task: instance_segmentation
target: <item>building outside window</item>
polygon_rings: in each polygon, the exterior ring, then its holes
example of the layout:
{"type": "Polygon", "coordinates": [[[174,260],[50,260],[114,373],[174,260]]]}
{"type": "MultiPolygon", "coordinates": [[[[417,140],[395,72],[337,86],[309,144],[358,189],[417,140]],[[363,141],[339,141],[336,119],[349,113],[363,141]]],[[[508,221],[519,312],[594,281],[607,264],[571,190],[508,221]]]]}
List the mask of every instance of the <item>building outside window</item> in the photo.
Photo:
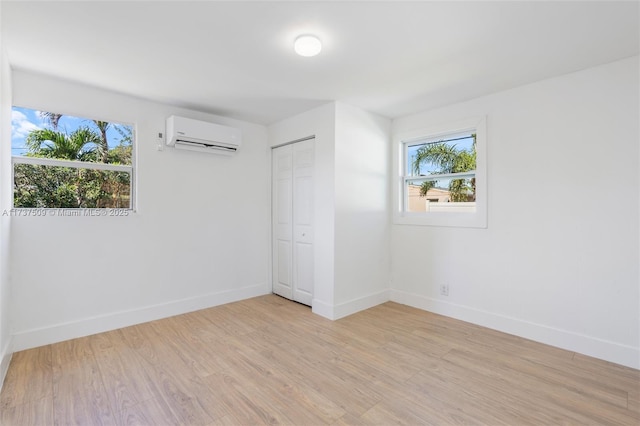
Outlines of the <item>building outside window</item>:
{"type": "Polygon", "coordinates": [[[396,170],[399,181],[395,191],[397,206],[394,212],[394,224],[476,227],[486,227],[486,192],[486,127],[485,118],[480,118],[396,135],[394,139],[397,147],[396,170]]]}

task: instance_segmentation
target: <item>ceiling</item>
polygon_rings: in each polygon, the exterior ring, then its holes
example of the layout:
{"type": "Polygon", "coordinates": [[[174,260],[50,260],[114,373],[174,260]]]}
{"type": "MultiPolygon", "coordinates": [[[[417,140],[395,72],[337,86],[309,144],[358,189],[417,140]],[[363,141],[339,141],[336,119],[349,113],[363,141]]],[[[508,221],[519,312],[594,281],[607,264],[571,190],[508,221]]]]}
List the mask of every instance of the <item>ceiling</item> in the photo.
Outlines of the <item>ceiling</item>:
{"type": "Polygon", "coordinates": [[[37,72],[169,104],[264,124],[269,124],[336,99],[391,118],[457,102],[558,75],[639,54],[639,2],[536,2],[426,2],[362,2],[292,2],[146,1],[112,2],[86,1],[57,2],[5,1],[1,3],[2,40],[13,68],[37,72]],[[323,40],[323,51],[317,57],[305,58],[293,54],[293,38],[302,33],[314,33],[323,40]]]}

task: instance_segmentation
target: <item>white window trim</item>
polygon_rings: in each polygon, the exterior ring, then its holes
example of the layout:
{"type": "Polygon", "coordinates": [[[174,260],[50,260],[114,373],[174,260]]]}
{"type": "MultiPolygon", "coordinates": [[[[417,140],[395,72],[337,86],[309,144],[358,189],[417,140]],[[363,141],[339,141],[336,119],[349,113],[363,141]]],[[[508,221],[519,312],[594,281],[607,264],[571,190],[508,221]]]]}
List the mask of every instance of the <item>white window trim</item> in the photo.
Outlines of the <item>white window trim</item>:
{"type": "Polygon", "coordinates": [[[487,228],[487,164],[486,157],[487,139],[486,116],[466,119],[458,122],[448,123],[396,134],[393,138],[393,186],[393,224],[404,225],[437,226],[483,228],[487,228]],[[476,168],[475,172],[476,184],[476,212],[405,212],[404,180],[405,154],[404,149],[406,143],[424,139],[429,139],[470,130],[474,130],[476,134],[476,168]]]}
{"type": "MultiPolygon", "coordinates": [[[[112,124],[118,125],[129,126],[132,128],[132,150],[131,165],[117,165],[106,163],[97,163],[85,162],[74,160],[67,160],[53,159],[45,157],[29,157],[22,155],[16,155],[11,157],[11,205],[14,209],[14,193],[15,187],[14,182],[15,164],[30,164],[102,170],[121,171],[130,173],[130,207],[118,210],[128,210],[132,212],[138,212],[137,199],[137,144],[137,124],[129,122],[121,117],[113,116],[109,114],[87,115],[86,112],[70,110],[62,110],[57,107],[45,107],[27,103],[23,104],[13,104],[12,109],[16,107],[38,111],[55,110],[65,116],[70,116],[83,119],[106,121],[112,124]]],[[[86,208],[70,208],[70,210],[82,210],[86,208]]],[[[58,209],[54,207],[38,208],[39,209],[58,209]]],[[[20,208],[23,210],[27,210],[31,208],[20,208]]]]}
{"type": "Polygon", "coordinates": [[[11,156],[13,164],[29,164],[49,166],[65,167],[85,169],[116,171],[127,172],[132,173],[133,168],[129,165],[124,165],[104,163],[85,162],[81,161],[64,160],[42,157],[11,156]]]}

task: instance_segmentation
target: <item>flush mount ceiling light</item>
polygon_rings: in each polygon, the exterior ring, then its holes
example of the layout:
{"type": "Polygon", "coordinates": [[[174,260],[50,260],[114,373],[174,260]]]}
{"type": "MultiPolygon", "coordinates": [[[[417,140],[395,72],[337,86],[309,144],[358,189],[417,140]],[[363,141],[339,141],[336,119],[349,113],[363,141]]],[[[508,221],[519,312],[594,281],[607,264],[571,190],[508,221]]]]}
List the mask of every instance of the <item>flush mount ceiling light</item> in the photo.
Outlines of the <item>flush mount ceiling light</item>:
{"type": "Polygon", "coordinates": [[[294,49],[297,54],[301,56],[307,57],[311,57],[317,55],[321,51],[322,47],[321,40],[320,42],[319,38],[313,35],[301,35],[296,38],[294,44],[294,49]]]}

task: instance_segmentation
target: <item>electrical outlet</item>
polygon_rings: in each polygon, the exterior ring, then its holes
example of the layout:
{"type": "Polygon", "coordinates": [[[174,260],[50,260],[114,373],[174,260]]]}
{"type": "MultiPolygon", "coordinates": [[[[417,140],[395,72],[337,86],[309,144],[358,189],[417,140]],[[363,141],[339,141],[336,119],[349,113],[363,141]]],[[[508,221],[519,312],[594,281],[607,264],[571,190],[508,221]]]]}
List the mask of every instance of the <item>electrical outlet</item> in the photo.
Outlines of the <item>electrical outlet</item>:
{"type": "Polygon", "coordinates": [[[444,296],[448,296],[449,294],[449,286],[448,284],[444,284],[440,286],[440,294],[444,296]]]}

